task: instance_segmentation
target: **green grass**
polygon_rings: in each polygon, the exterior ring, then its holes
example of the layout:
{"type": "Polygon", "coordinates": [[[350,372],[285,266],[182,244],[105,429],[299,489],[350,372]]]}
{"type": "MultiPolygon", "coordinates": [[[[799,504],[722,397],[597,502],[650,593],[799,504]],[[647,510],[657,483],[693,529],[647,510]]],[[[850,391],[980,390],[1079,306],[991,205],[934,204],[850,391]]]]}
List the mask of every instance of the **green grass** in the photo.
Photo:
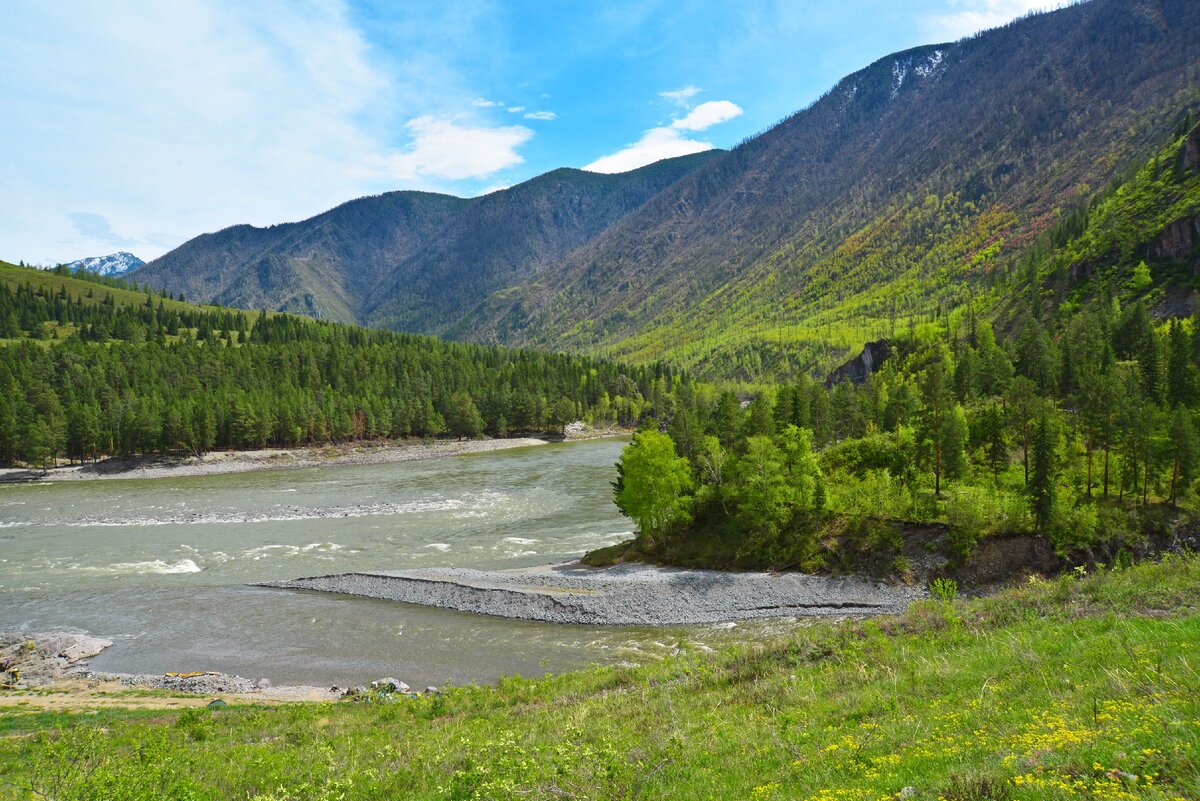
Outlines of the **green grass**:
{"type": "Polygon", "coordinates": [[[924,601],[897,618],[799,626],[786,638],[724,653],[688,652],[644,667],[612,667],[537,679],[508,678],[495,687],[456,687],[442,696],[389,703],[304,704],[270,708],[247,706],[98,720],[41,715],[27,720],[38,732],[0,740],[0,791],[11,797],[203,799],[566,799],[890,799],[1179,799],[1200,797],[1200,615],[1200,560],[1173,558],[1162,564],[1032,583],[994,598],[955,602],[924,601]]]}

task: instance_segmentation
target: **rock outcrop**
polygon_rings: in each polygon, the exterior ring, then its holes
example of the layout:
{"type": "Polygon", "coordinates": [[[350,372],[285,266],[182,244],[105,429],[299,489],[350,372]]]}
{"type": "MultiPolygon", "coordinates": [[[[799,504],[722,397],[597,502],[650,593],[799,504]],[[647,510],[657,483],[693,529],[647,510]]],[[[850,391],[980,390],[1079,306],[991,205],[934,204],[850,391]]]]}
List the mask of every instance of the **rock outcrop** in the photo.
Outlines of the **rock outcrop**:
{"type": "Polygon", "coordinates": [[[825,384],[830,387],[847,380],[857,384],[863,383],[869,375],[879,369],[892,352],[891,342],[885,339],[866,343],[861,353],[853,359],[843,364],[830,373],[825,384]]]}

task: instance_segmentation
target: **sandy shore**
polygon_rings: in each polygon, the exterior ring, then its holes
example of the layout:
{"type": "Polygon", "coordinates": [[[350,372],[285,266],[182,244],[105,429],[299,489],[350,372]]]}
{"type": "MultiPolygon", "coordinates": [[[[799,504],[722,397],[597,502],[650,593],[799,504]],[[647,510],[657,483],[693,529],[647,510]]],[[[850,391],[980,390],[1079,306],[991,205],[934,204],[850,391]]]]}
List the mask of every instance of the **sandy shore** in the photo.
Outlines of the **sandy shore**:
{"type": "Polygon", "coordinates": [[[461,568],[430,568],[400,571],[373,571],[310,577],[264,585],[274,587],[349,594],[516,619],[595,625],[660,626],[715,623],[772,617],[885,614],[898,612],[925,593],[919,588],[881,584],[850,577],[827,577],[793,573],[731,572],[661,568],[639,564],[597,569],[572,562],[513,570],[485,571],[461,568]]]}
{"type": "Polygon", "coordinates": [[[334,446],[244,451],[216,451],[197,456],[114,457],[94,464],[56,467],[45,471],[16,468],[0,469],[0,481],[47,481],[166,478],[213,475],[320,466],[366,465],[402,462],[547,444],[547,440],[531,438],[476,440],[446,440],[404,443],[358,443],[334,446]]]}

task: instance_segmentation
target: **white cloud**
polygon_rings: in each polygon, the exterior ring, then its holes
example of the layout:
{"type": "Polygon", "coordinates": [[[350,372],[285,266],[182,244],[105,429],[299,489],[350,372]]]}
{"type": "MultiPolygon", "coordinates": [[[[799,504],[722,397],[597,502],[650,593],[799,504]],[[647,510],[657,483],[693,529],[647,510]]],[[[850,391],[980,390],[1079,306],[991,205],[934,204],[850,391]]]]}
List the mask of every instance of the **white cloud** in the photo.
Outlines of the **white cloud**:
{"type": "Polygon", "coordinates": [[[666,127],[648,129],[639,140],[614,153],[600,158],[584,166],[584,170],[602,173],[615,173],[626,172],[661,160],[695,153],[713,149],[714,145],[708,142],[687,139],[677,129],[666,127]]]}
{"type": "Polygon", "coordinates": [[[505,109],[510,113],[519,113],[525,111],[525,106],[512,106],[505,109]]]}
{"type": "Polygon", "coordinates": [[[692,109],[686,116],[673,122],[671,128],[690,131],[700,131],[717,124],[724,123],[739,116],[744,112],[740,107],[729,101],[709,101],[701,104],[692,109]]]}
{"type": "Polygon", "coordinates": [[[0,38],[7,65],[0,72],[0,117],[15,123],[0,127],[0,259],[52,263],[124,248],[150,259],[191,236],[241,222],[263,225],[305,218],[354,197],[401,187],[448,191],[460,179],[482,179],[522,161],[517,149],[534,134],[524,126],[489,126],[478,116],[504,104],[480,97],[439,53],[407,50],[387,54],[373,48],[355,26],[343,0],[237,2],[233,0],[133,0],[118,4],[27,3],[6,12],[0,38]]]}
{"type": "Polygon", "coordinates": [[[679,89],[659,92],[659,96],[678,104],[687,106],[692,98],[703,90],[693,85],[688,85],[679,89]]]}
{"type": "Polygon", "coordinates": [[[459,124],[451,120],[423,116],[407,122],[406,127],[412,134],[413,142],[406,152],[387,157],[384,161],[387,173],[398,179],[409,181],[424,178],[458,180],[485,177],[501,170],[521,163],[523,159],[515,149],[532,138],[533,131],[523,126],[510,126],[497,128],[459,124]]]}
{"type": "Polygon", "coordinates": [[[942,41],[951,41],[960,39],[982,30],[997,27],[1032,11],[1044,10],[1053,6],[1053,0],[952,0],[951,4],[956,10],[949,13],[933,15],[927,19],[927,27],[931,36],[942,41]]]}
{"type": "Polygon", "coordinates": [[[554,111],[537,111],[524,114],[524,118],[532,120],[537,120],[548,121],[556,119],[557,115],[554,111]]]}
{"type": "Polygon", "coordinates": [[[500,107],[506,105],[501,101],[495,101],[482,98],[476,98],[471,101],[471,105],[475,107],[484,108],[500,107]]]}
{"type": "MultiPolygon", "coordinates": [[[[721,100],[705,102],[691,109],[684,117],[673,120],[669,125],[663,125],[646,130],[638,141],[627,145],[616,152],[602,157],[584,166],[583,169],[603,173],[616,173],[629,171],[664,159],[687,155],[713,149],[714,145],[710,142],[688,138],[686,132],[698,132],[740,116],[744,111],[731,101],[721,100]]],[[[663,97],[687,106],[689,102],[700,90],[693,86],[688,86],[681,89],[658,93],[663,97]]]]}

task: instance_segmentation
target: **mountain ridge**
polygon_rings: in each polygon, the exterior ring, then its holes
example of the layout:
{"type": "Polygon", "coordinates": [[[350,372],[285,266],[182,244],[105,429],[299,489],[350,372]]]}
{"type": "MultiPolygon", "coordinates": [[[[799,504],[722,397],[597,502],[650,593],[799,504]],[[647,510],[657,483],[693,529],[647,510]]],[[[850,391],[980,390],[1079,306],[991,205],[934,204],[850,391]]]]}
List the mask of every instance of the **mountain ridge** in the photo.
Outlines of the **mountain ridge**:
{"type": "Polygon", "coordinates": [[[353,199],[306,220],[264,227],[237,225],[197,237],[147,265],[133,278],[199,300],[243,307],[263,307],[347,322],[386,318],[394,329],[425,333],[441,333],[404,323],[416,310],[430,312],[430,320],[437,322],[435,299],[448,290],[443,277],[423,268],[422,259],[448,265],[461,282],[460,295],[505,289],[510,282],[534,275],[556,258],[632,210],[663,187],[716,154],[712,151],[663,161],[627,173],[607,175],[563,167],[506,189],[471,199],[407,189],[353,199]],[[390,305],[376,300],[386,287],[390,305]],[[492,243],[485,254],[480,241],[492,243]],[[547,226],[546,219],[562,223],[547,226]]]}
{"type": "Polygon", "coordinates": [[[104,276],[114,277],[122,275],[145,265],[145,261],[125,250],[104,256],[88,257],[68,263],[66,267],[73,271],[81,270],[104,276]]]}
{"type": "MultiPolygon", "coordinates": [[[[1095,0],[1028,17],[954,43],[923,45],[883,57],[840,80],[818,100],[728,152],[713,153],[584,234],[565,242],[497,218],[470,230],[509,231],[513,238],[479,252],[477,237],[429,244],[419,258],[353,265],[352,275],[326,259],[305,260],[302,242],[265,255],[268,260],[291,259],[291,270],[306,270],[308,286],[328,285],[330,297],[360,279],[377,288],[368,306],[341,303],[338,311],[368,324],[486,342],[602,353],[639,361],[663,358],[707,374],[747,380],[826,368],[898,325],[911,325],[984,292],[1015,265],[1021,250],[1068,208],[1081,203],[1162,142],[1175,117],[1200,103],[1200,7],[1185,0],[1095,0]],[[511,264],[526,239],[538,246],[511,264]]],[[[222,287],[221,302],[245,306],[255,294],[241,286],[222,287]]],[[[158,260],[136,277],[170,289],[158,260]]],[[[286,292],[271,290],[266,296],[286,308],[286,292]]],[[[554,223],[553,209],[537,219],[554,223]]]]}

